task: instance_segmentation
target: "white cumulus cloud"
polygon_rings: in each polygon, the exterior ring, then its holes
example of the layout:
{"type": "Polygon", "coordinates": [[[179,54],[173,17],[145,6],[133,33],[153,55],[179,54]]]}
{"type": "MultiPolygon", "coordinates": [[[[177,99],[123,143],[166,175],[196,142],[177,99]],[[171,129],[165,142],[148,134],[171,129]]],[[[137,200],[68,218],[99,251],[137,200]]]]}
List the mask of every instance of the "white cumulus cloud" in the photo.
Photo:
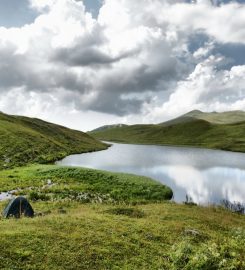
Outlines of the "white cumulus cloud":
{"type": "MultiPolygon", "coordinates": [[[[96,19],[87,11],[82,1],[68,0],[30,0],[30,7],[38,10],[39,14],[33,23],[17,28],[0,27],[0,110],[15,112],[11,108],[15,107],[17,113],[55,118],[53,108],[57,110],[57,119],[64,124],[71,124],[59,119],[58,112],[65,111],[82,115],[89,112],[98,113],[106,120],[109,114],[111,120],[128,122],[135,121],[160,121],[195,108],[210,110],[244,109],[244,79],[245,71],[243,65],[234,63],[229,65],[232,61],[216,49],[224,44],[245,45],[245,5],[235,1],[227,4],[212,4],[212,1],[144,0],[139,2],[130,0],[105,0],[96,19]]],[[[80,127],[86,129],[89,124],[83,123],[80,127]]]]}

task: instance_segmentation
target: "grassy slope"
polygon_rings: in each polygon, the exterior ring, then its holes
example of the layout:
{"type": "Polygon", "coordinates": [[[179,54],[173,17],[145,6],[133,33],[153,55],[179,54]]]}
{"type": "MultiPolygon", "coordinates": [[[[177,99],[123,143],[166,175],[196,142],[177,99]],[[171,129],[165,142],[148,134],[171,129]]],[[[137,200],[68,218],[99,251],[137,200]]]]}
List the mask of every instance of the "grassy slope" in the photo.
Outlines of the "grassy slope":
{"type": "Polygon", "coordinates": [[[210,112],[208,113],[197,110],[195,110],[169,121],[161,123],[160,125],[166,126],[181,123],[192,121],[194,119],[199,119],[207,121],[214,124],[232,124],[236,123],[243,122],[245,121],[245,112],[243,111],[228,111],[220,113],[214,112],[210,112]]]}
{"type": "MultiPolygon", "coordinates": [[[[156,199],[161,200],[165,197],[167,188],[147,178],[124,174],[120,174],[84,169],[41,165],[7,170],[0,172],[0,182],[1,190],[11,189],[15,186],[21,186],[23,193],[29,196],[35,211],[44,214],[33,219],[9,220],[0,219],[0,269],[154,269],[208,269],[244,269],[245,217],[230,213],[221,208],[178,205],[164,201],[152,204],[156,199]],[[114,201],[106,201],[102,204],[89,202],[84,204],[79,195],[82,192],[98,194],[103,198],[102,194],[108,194],[114,201]],[[48,187],[43,187],[49,178],[56,185],[48,187]]],[[[0,203],[1,211],[6,203],[0,203]]]]}
{"type": "Polygon", "coordinates": [[[211,208],[189,207],[169,203],[143,205],[123,208],[125,214],[117,206],[70,203],[54,204],[37,202],[33,204],[34,208],[40,211],[51,210],[48,214],[32,219],[23,219],[17,222],[13,220],[1,220],[0,226],[1,250],[0,269],[36,269],[40,270],[63,269],[152,269],[187,269],[192,270],[245,269],[244,258],[245,232],[244,234],[245,219],[220,209],[211,208]],[[197,230],[200,235],[194,236],[187,232],[188,228],[197,230]],[[129,210],[133,213],[142,213],[135,216],[131,215],[129,210]]]}
{"type": "Polygon", "coordinates": [[[82,132],[73,130],[37,119],[28,118],[26,117],[12,116],[0,113],[0,168],[9,167],[26,164],[31,162],[34,163],[44,163],[51,162],[64,157],[70,154],[106,149],[106,145],[94,139],[82,132]]]}
{"type": "Polygon", "coordinates": [[[229,111],[221,113],[213,112],[209,113],[205,113],[200,111],[193,111],[187,114],[187,116],[193,117],[199,119],[205,120],[212,123],[219,124],[232,124],[236,123],[243,122],[245,121],[245,112],[243,111],[229,111]]]}
{"type": "Polygon", "coordinates": [[[221,149],[225,150],[245,152],[245,122],[242,122],[230,124],[219,124],[211,123],[205,120],[184,118],[184,120],[175,122],[164,126],[163,124],[159,125],[137,125],[119,128],[114,128],[99,132],[95,132],[89,133],[96,138],[108,141],[121,142],[125,143],[148,144],[171,145],[181,145],[210,148],[215,149],[221,149]]]}
{"type": "MultiPolygon", "coordinates": [[[[147,201],[159,201],[171,199],[173,194],[171,189],[161,184],[146,177],[127,174],[114,173],[88,169],[69,167],[61,167],[53,165],[37,165],[33,166],[8,170],[0,171],[0,192],[13,190],[17,187],[25,190],[18,193],[20,194],[29,195],[34,192],[40,195],[47,195],[48,200],[54,200],[66,197],[70,197],[78,201],[82,194],[87,193],[92,195],[96,194],[103,199],[110,201],[121,202],[132,202],[137,203],[147,201]],[[47,179],[51,179],[55,185],[46,190],[41,188],[47,181],[47,179]],[[28,190],[29,186],[33,189],[28,190]]],[[[83,203],[83,198],[80,199],[83,203]]]]}

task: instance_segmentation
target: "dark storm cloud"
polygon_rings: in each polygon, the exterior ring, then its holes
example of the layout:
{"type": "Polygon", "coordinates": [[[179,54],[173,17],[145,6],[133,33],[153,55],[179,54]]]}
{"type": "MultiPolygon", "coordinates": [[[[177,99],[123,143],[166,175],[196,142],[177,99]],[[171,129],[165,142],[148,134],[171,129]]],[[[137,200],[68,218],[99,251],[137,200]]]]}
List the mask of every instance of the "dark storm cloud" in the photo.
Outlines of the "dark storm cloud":
{"type": "Polygon", "coordinates": [[[72,46],[65,48],[59,48],[53,51],[50,56],[50,61],[56,61],[64,64],[69,66],[80,67],[92,66],[92,67],[111,64],[119,61],[128,57],[132,56],[137,53],[137,50],[133,50],[124,52],[116,56],[112,56],[110,52],[104,52],[101,48],[107,45],[108,41],[103,32],[104,31],[103,27],[95,26],[92,32],[85,34],[81,37],[74,40],[72,46]]]}
{"type": "Polygon", "coordinates": [[[17,54],[14,46],[10,45],[0,49],[0,81],[2,89],[6,88],[12,88],[24,86],[28,89],[33,90],[39,89],[41,91],[45,90],[50,83],[49,76],[45,72],[43,73],[39,71],[35,71],[35,69],[32,60],[27,55],[17,54]]]}
{"type": "Polygon", "coordinates": [[[95,100],[97,101],[90,104],[89,108],[95,111],[109,114],[113,114],[119,116],[124,116],[130,114],[136,114],[141,112],[142,104],[142,100],[136,97],[132,98],[123,98],[122,96],[118,96],[118,93],[113,92],[107,93],[109,92],[101,92],[99,96],[100,97],[95,100]]]}
{"type": "Polygon", "coordinates": [[[14,53],[15,53],[16,49],[12,44],[8,44],[10,45],[2,48],[0,48],[0,60],[1,58],[0,65],[0,79],[1,87],[4,88],[19,86],[20,86],[21,82],[24,81],[23,70],[20,66],[23,61],[24,64],[24,60],[23,57],[19,56],[13,57],[14,53]]]}
{"type": "Polygon", "coordinates": [[[81,78],[71,71],[70,70],[58,67],[52,68],[41,68],[42,61],[39,62],[40,66],[36,66],[37,62],[36,64],[28,55],[17,54],[14,46],[10,45],[0,49],[0,79],[1,89],[6,89],[24,86],[26,90],[38,92],[47,92],[51,89],[58,88],[65,88],[74,90],[78,90],[82,92],[89,88],[88,80],[85,80],[85,78],[81,78]]]}
{"type": "MultiPolygon", "coordinates": [[[[52,77],[55,81],[57,87],[76,91],[76,95],[81,94],[86,96],[90,92],[95,94],[90,103],[80,102],[87,97],[77,98],[75,103],[77,110],[86,109],[118,115],[125,115],[135,113],[140,111],[143,103],[148,101],[135,96],[128,98],[122,98],[123,95],[132,94],[142,95],[145,92],[156,92],[169,90],[169,86],[174,84],[178,79],[182,79],[190,72],[190,68],[184,64],[185,58],[179,59],[172,54],[172,48],[168,45],[166,41],[156,39],[146,43],[144,46],[123,51],[116,56],[112,56],[111,52],[104,53],[100,48],[107,47],[108,41],[103,34],[103,28],[97,28],[89,34],[74,40],[73,45],[66,48],[59,48],[53,51],[48,60],[55,63],[60,66],[61,70],[57,70],[57,74],[52,73],[52,77]],[[69,68],[78,68],[83,72],[79,74],[65,72],[69,68]]],[[[69,97],[66,102],[70,101],[69,97]]]]}
{"type": "Polygon", "coordinates": [[[64,49],[60,49],[55,52],[53,58],[52,56],[52,60],[67,64],[69,66],[95,66],[111,64],[119,61],[130,56],[131,55],[135,53],[133,52],[124,53],[116,57],[113,57],[103,52],[99,49],[95,47],[88,47],[84,48],[80,45],[74,48],[64,49]]]}

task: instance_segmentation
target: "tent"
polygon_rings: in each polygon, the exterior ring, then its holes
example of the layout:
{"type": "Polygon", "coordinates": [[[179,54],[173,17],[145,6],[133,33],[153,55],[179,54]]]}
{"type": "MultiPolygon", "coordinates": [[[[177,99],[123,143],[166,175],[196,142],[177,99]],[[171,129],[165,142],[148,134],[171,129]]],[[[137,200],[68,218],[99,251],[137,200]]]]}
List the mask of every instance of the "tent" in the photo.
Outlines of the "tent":
{"type": "Polygon", "coordinates": [[[33,217],[34,215],[34,211],[32,207],[26,198],[22,197],[18,197],[10,201],[6,208],[4,210],[3,215],[5,218],[12,217],[19,218],[23,215],[26,217],[33,217]]]}

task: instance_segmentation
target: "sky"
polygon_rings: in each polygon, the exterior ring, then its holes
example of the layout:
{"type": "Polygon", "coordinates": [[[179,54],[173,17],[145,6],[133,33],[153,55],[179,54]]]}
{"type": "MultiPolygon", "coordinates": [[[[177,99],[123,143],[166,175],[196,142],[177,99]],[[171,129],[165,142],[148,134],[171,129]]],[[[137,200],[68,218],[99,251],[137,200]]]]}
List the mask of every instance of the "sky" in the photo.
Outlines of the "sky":
{"type": "Polygon", "coordinates": [[[236,1],[206,0],[144,0],[138,1],[122,0],[0,0],[0,112],[36,117],[76,129],[87,131],[102,125],[120,123],[130,124],[139,123],[160,123],[192,110],[212,111],[245,110],[245,0],[236,1]]]}

